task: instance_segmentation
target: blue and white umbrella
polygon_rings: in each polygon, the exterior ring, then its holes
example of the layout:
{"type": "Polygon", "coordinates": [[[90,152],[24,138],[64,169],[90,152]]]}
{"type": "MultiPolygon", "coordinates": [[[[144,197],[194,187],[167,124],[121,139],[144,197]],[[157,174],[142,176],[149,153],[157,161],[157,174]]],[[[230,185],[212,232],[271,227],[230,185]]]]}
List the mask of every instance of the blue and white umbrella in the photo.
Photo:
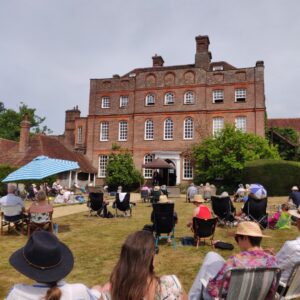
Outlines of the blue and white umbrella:
{"type": "Polygon", "coordinates": [[[267,198],[267,192],[265,188],[260,184],[251,184],[249,188],[250,192],[254,197],[254,198],[258,199],[262,199],[267,198]]]}
{"type": "Polygon", "coordinates": [[[59,159],[50,158],[46,156],[39,156],[27,164],[23,166],[17,170],[9,174],[6,178],[1,181],[4,182],[13,182],[23,180],[40,180],[49,176],[63,172],[70,171],[81,168],[77,162],[59,159]]]}

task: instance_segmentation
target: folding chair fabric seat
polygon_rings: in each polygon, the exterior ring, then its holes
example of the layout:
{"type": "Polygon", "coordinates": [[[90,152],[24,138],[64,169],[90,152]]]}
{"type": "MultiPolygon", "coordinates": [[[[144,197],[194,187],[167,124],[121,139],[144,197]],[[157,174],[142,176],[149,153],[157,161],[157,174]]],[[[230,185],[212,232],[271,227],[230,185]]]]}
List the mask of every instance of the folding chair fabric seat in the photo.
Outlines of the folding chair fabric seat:
{"type": "Polygon", "coordinates": [[[224,197],[212,196],[211,199],[212,210],[217,217],[220,223],[233,222],[234,220],[234,215],[235,209],[231,201],[230,197],[224,197]]]}
{"type": "Polygon", "coordinates": [[[217,218],[206,219],[202,219],[195,217],[193,219],[193,230],[197,248],[198,248],[199,244],[203,238],[205,242],[205,238],[210,238],[210,242],[212,246],[212,243],[213,239],[217,222],[219,222],[217,218]]]}
{"type": "Polygon", "coordinates": [[[98,192],[90,192],[89,195],[89,200],[87,204],[90,210],[89,211],[89,216],[91,216],[94,214],[100,217],[101,214],[104,209],[103,193],[102,192],[96,193],[98,192]]]}
{"type": "Polygon", "coordinates": [[[265,199],[258,199],[250,198],[250,196],[244,205],[243,209],[243,211],[249,219],[256,222],[264,229],[268,227],[268,223],[267,204],[267,198],[265,199]]]}
{"type": "Polygon", "coordinates": [[[10,205],[2,206],[1,209],[0,213],[1,217],[1,235],[3,235],[3,230],[6,225],[8,228],[8,232],[12,228],[13,230],[19,234],[18,229],[17,231],[17,226],[20,226],[21,232],[23,235],[24,225],[26,222],[26,216],[23,215],[22,208],[19,204],[15,205],[10,205]],[[11,226],[12,223],[12,227],[11,226]]]}
{"type": "Polygon", "coordinates": [[[53,232],[53,221],[52,219],[53,211],[51,212],[48,211],[46,214],[46,212],[42,214],[48,215],[47,219],[46,217],[42,220],[40,222],[36,222],[34,217],[35,217],[34,213],[28,213],[28,225],[27,230],[28,238],[32,233],[32,232],[38,229],[41,230],[47,230],[51,232],[53,232]]]}
{"type": "Polygon", "coordinates": [[[282,292],[280,296],[280,299],[282,299],[286,300],[291,299],[300,298],[300,262],[294,266],[294,267],[287,282],[286,287],[282,292]]]}
{"type": "Polygon", "coordinates": [[[132,214],[132,209],[130,201],[130,193],[126,192],[128,193],[116,193],[116,196],[114,204],[115,208],[115,216],[118,217],[118,210],[123,212],[125,215],[128,211],[131,218],[132,214]],[[121,201],[120,197],[121,197],[123,196],[123,200],[121,201]],[[120,195],[121,194],[122,194],[124,195],[120,195]]]}

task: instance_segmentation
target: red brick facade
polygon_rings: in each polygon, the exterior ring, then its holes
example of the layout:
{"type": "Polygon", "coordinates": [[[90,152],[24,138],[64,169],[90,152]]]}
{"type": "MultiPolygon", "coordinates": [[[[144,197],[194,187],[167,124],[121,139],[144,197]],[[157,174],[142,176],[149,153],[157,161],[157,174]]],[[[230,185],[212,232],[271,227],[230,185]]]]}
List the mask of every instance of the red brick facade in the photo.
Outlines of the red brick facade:
{"type": "MultiPolygon", "coordinates": [[[[225,62],[211,62],[211,54],[209,50],[209,38],[205,36],[197,36],[196,42],[195,64],[163,67],[164,61],[160,56],[154,55],[152,68],[138,68],[122,76],[115,75],[111,78],[103,79],[91,79],[90,84],[89,115],[85,118],[80,118],[80,112],[77,108],[67,112],[66,129],[65,135],[69,144],[83,151],[96,168],[99,168],[99,155],[107,155],[111,150],[113,144],[117,144],[132,151],[136,167],[142,171],[142,166],[146,154],[154,154],[154,156],[169,160],[176,166],[176,183],[186,182],[183,175],[183,154],[202,139],[213,132],[213,118],[222,117],[225,123],[236,123],[236,118],[241,117],[247,132],[251,132],[264,137],[265,100],[264,93],[264,65],[262,61],[258,61],[254,67],[244,68],[237,68],[225,62]],[[167,118],[173,121],[173,140],[164,140],[164,123],[167,118]],[[153,140],[145,140],[145,120],[153,120],[153,140]],[[184,139],[184,122],[188,118],[192,118],[193,127],[189,132],[194,136],[190,139],[184,139]],[[127,141],[119,141],[119,124],[122,120],[127,122],[127,141]],[[214,104],[213,95],[215,90],[223,91],[223,101],[214,104]],[[173,93],[174,99],[174,104],[165,104],[165,95],[169,92],[173,93]],[[100,140],[100,126],[101,122],[105,122],[102,129],[104,137],[108,126],[108,137],[107,141],[100,140]],[[192,92],[193,103],[185,105],[185,96],[186,92],[192,92]],[[155,105],[146,105],[146,96],[152,94],[155,99],[155,105]],[[245,100],[237,101],[235,97],[237,90],[245,94],[245,100]],[[109,98],[109,108],[103,108],[102,102],[105,97],[109,98]],[[120,98],[124,96],[123,100],[129,102],[126,106],[120,107],[120,98]]],[[[103,179],[99,178],[97,183],[103,183],[103,179]]]]}

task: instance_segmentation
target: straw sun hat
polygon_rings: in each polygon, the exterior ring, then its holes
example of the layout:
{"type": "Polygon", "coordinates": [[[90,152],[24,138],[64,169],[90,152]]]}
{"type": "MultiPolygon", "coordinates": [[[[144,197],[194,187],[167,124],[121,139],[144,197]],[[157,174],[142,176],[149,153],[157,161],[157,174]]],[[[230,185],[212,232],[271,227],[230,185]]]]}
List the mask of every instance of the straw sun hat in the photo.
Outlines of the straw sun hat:
{"type": "Polygon", "coordinates": [[[196,195],[194,195],[193,202],[200,203],[204,203],[204,199],[203,199],[202,195],[198,194],[196,195]]]}
{"type": "Polygon", "coordinates": [[[268,237],[270,236],[263,235],[261,230],[258,224],[254,222],[248,221],[243,221],[238,224],[237,229],[235,235],[242,235],[256,237],[268,237]]]}
{"type": "Polygon", "coordinates": [[[168,203],[169,201],[166,195],[160,195],[159,200],[158,204],[159,203],[168,203]]]}

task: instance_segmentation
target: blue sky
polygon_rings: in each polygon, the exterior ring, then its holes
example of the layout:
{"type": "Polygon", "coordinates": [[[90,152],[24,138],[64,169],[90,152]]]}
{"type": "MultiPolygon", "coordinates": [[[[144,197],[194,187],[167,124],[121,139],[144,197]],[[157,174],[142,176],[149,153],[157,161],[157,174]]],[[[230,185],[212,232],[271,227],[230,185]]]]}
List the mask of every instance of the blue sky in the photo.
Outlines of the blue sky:
{"type": "Polygon", "coordinates": [[[0,99],[6,107],[16,109],[21,101],[32,107],[37,108],[37,114],[47,117],[45,123],[57,134],[63,133],[65,110],[78,105],[83,115],[87,115],[89,92],[89,78],[108,78],[115,74],[124,74],[133,68],[151,66],[152,62],[151,57],[156,53],[163,56],[166,65],[194,63],[195,35],[209,35],[213,61],[224,60],[237,67],[254,67],[256,60],[265,60],[265,82],[268,116],[275,118],[300,117],[300,102],[298,90],[298,78],[300,78],[300,1],[296,0],[225,0],[126,0],[11,0],[0,2],[0,99]]]}

